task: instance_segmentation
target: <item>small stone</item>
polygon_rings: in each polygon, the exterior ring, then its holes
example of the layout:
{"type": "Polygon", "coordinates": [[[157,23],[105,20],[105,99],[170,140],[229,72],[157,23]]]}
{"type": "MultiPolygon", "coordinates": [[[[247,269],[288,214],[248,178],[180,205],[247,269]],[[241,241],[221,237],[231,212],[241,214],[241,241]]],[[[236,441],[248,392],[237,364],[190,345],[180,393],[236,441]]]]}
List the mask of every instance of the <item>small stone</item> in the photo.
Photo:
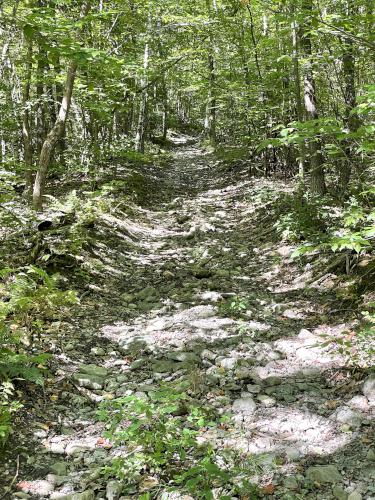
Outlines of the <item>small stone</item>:
{"type": "Polygon", "coordinates": [[[367,398],[370,402],[375,402],[375,373],[374,375],[370,375],[365,381],[363,385],[362,391],[363,393],[367,398]]]}
{"type": "Polygon", "coordinates": [[[135,360],[130,364],[130,370],[134,371],[140,368],[145,364],[145,360],[142,358],[135,360]]]}
{"type": "Polygon", "coordinates": [[[352,425],[356,426],[360,424],[362,420],[362,419],[361,415],[360,415],[349,408],[347,407],[343,407],[339,409],[338,410],[336,414],[336,420],[340,423],[352,425]]]}
{"type": "Polygon", "coordinates": [[[257,399],[259,400],[262,405],[263,406],[267,407],[271,407],[275,405],[276,401],[276,399],[270,396],[266,395],[258,395],[257,399]]]}
{"type": "Polygon", "coordinates": [[[297,460],[301,457],[301,453],[297,448],[289,447],[285,449],[285,452],[286,456],[290,461],[297,460]]]}
{"type": "Polygon", "coordinates": [[[356,396],[355,396],[350,400],[347,403],[350,408],[365,411],[367,411],[369,407],[368,399],[364,396],[358,395],[356,396]]]}
{"type": "Polygon", "coordinates": [[[67,464],[64,462],[57,462],[53,464],[52,464],[50,468],[50,470],[58,476],[65,476],[67,472],[67,464]]]}
{"type": "Polygon", "coordinates": [[[259,385],[254,384],[251,384],[247,385],[247,391],[250,393],[256,394],[260,392],[261,390],[261,386],[259,385]]]}
{"type": "Polygon", "coordinates": [[[290,477],[285,478],[284,483],[285,488],[289,489],[290,490],[297,490],[299,486],[297,480],[292,476],[288,476],[290,477]]]}
{"type": "Polygon", "coordinates": [[[198,355],[193,352],[173,352],[168,354],[168,358],[174,360],[182,362],[192,363],[196,363],[200,360],[199,359],[198,355]]]}
{"type": "Polygon", "coordinates": [[[107,483],[106,492],[106,499],[109,500],[117,500],[120,498],[122,491],[122,485],[120,481],[110,481],[107,483]]]}
{"type": "Polygon", "coordinates": [[[345,491],[341,486],[336,485],[336,486],[333,487],[332,491],[333,497],[339,500],[347,500],[348,496],[348,495],[345,491]]]}
{"type": "Polygon", "coordinates": [[[201,357],[202,359],[206,359],[213,362],[216,359],[217,355],[217,354],[212,351],[208,349],[204,349],[201,353],[201,357]]]}
{"type": "Polygon", "coordinates": [[[238,367],[235,371],[235,376],[238,380],[242,380],[251,379],[252,371],[253,370],[249,367],[243,366],[242,367],[238,367]]]}
{"type": "Polygon", "coordinates": [[[21,482],[19,486],[25,493],[29,493],[37,497],[49,497],[54,490],[54,485],[48,481],[42,480],[30,481],[32,482],[24,481],[26,482],[21,482]]]}
{"type": "Polygon", "coordinates": [[[80,493],[74,493],[59,497],[59,500],[95,500],[95,495],[93,490],[87,490],[87,491],[80,493]]]}
{"type": "Polygon", "coordinates": [[[234,413],[242,413],[248,415],[249,415],[253,414],[256,409],[256,404],[252,398],[250,397],[246,397],[235,400],[232,406],[232,409],[234,413]]]}
{"type": "Polygon", "coordinates": [[[371,461],[375,461],[375,451],[372,449],[371,449],[366,453],[368,454],[366,456],[367,460],[371,461]]]}
{"type": "Polygon", "coordinates": [[[65,452],[65,448],[66,444],[62,442],[51,442],[49,445],[49,450],[51,453],[60,454],[64,454],[65,452]]]}
{"type": "Polygon", "coordinates": [[[363,496],[359,492],[355,491],[351,492],[353,493],[350,493],[347,500],[362,500],[363,496]]]}
{"type": "Polygon", "coordinates": [[[106,353],[104,349],[100,347],[93,347],[90,352],[95,355],[98,356],[104,356],[106,353]]]}
{"type": "Polygon", "coordinates": [[[217,364],[222,368],[223,368],[226,370],[231,370],[235,368],[238,362],[238,359],[233,357],[229,357],[231,358],[223,358],[219,360],[217,364]]]}
{"type": "Polygon", "coordinates": [[[310,481],[315,482],[322,484],[329,484],[329,483],[333,484],[338,483],[342,481],[342,477],[338,470],[335,466],[331,465],[324,465],[322,466],[312,466],[308,468],[306,472],[306,476],[310,481]]]}

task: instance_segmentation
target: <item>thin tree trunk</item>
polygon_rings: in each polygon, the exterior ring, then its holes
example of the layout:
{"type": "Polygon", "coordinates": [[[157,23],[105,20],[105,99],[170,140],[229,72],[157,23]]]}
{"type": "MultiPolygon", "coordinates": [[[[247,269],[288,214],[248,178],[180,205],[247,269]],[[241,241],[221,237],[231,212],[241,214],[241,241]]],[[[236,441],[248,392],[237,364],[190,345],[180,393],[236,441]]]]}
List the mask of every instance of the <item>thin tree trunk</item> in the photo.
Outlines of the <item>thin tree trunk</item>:
{"type": "MultiPolygon", "coordinates": [[[[355,132],[358,128],[359,125],[357,116],[352,112],[356,106],[355,72],[355,59],[353,41],[350,37],[344,37],[343,42],[345,49],[342,60],[343,64],[343,73],[345,85],[345,124],[350,133],[355,132]]],[[[341,193],[346,194],[351,175],[353,154],[352,147],[353,143],[350,139],[346,142],[345,149],[345,153],[346,157],[342,163],[340,168],[339,189],[341,193]]],[[[347,0],[347,11],[346,13],[349,19],[354,15],[354,5],[353,0],[347,0]]]]}
{"type": "MultiPolygon", "coordinates": [[[[304,100],[307,119],[313,121],[318,119],[318,115],[316,101],[316,92],[315,81],[313,71],[313,62],[312,45],[310,33],[311,31],[311,22],[313,5],[311,0],[304,0],[303,6],[306,20],[304,24],[303,33],[301,39],[301,46],[304,51],[305,61],[303,69],[304,75],[304,100]]],[[[324,164],[321,139],[317,137],[308,141],[308,145],[310,158],[310,170],[311,180],[310,188],[312,193],[320,195],[325,194],[326,190],[324,164]]]]}
{"type": "MultiPolygon", "coordinates": [[[[205,136],[213,147],[216,143],[216,88],[215,90],[216,82],[216,65],[214,56],[215,48],[212,30],[210,26],[209,37],[208,60],[208,69],[209,75],[208,92],[206,108],[206,113],[204,126],[205,130],[205,136]]],[[[212,0],[214,5],[211,8],[211,0],[206,0],[206,5],[210,22],[213,20],[216,14],[217,10],[216,0],[212,0]]]]}
{"type": "Polygon", "coordinates": [[[142,90],[140,106],[139,111],[137,128],[135,140],[135,148],[137,152],[144,153],[145,147],[145,140],[148,122],[148,103],[149,95],[148,74],[147,74],[149,65],[150,49],[148,37],[150,36],[151,26],[151,12],[149,7],[147,31],[146,40],[144,48],[143,65],[143,76],[141,80],[141,86],[142,90]]]}
{"type": "MultiPolygon", "coordinates": [[[[64,93],[57,119],[55,123],[43,143],[39,159],[38,169],[34,183],[33,196],[33,204],[35,209],[40,210],[42,209],[43,199],[43,194],[47,172],[51,161],[56,144],[60,140],[63,135],[71,103],[75,78],[78,66],[76,62],[74,61],[70,63],[67,74],[64,93]]],[[[86,0],[82,5],[81,14],[81,18],[86,16],[88,14],[90,7],[90,0],[86,0]]]]}
{"type": "Polygon", "coordinates": [[[33,178],[32,172],[33,162],[33,152],[31,135],[29,102],[30,100],[31,75],[32,71],[32,53],[33,49],[32,44],[32,39],[28,38],[27,42],[26,69],[25,80],[23,88],[22,105],[23,103],[22,132],[24,151],[24,166],[25,170],[26,192],[27,197],[31,195],[33,178]]]}
{"type": "MultiPolygon", "coordinates": [[[[298,26],[296,21],[293,21],[292,26],[293,59],[293,70],[294,84],[295,102],[298,122],[303,122],[304,118],[303,104],[301,94],[300,68],[299,61],[299,39],[298,26]]],[[[298,170],[301,182],[303,182],[305,173],[304,171],[305,155],[305,144],[303,141],[300,145],[298,163],[298,170]]]]}

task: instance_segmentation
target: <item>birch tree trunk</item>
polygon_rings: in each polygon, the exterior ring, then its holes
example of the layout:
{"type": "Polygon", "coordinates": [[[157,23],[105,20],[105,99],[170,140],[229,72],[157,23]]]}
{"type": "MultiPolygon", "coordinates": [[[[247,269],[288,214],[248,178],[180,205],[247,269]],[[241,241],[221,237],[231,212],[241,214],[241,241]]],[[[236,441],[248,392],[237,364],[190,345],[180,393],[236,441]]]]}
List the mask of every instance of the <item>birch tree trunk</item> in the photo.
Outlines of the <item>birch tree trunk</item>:
{"type": "MultiPolygon", "coordinates": [[[[54,151],[56,145],[63,135],[71,104],[72,97],[75,79],[78,65],[75,61],[72,61],[68,68],[65,86],[64,93],[58,115],[55,123],[47,135],[43,143],[39,159],[38,168],[34,184],[33,193],[33,205],[36,210],[41,210],[43,203],[43,195],[47,173],[54,151]]],[[[90,9],[91,4],[90,0],[86,0],[82,5],[81,14],[81,18],[86,16],[90,9]]]]}

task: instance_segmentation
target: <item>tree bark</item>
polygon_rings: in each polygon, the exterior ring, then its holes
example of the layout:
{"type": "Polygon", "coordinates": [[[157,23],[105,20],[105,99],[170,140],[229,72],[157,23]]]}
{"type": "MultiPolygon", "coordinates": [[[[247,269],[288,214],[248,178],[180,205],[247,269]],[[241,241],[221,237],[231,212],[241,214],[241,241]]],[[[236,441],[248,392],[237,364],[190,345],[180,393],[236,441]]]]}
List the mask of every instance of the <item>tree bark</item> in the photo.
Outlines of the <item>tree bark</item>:
{"type": "Polygon", "coordinates": [[[24,150],[24,163],[26,187],[26,195],[30,197],[32,190],[32,185],[33,177],[32,173],[33,161],[33,152],[31,134],[29,101],[30,101],[31,76],[32,70],[32,54],[33,48],[32,39],[26,39],[25,35],[25,42],[27,42],[26,69],[25,80],[23,88],[22,102],[23,106],[22,129],[22,134],[24,150]]]}
{"type": "MultiPolygon", "coordinates": [[[[313,5],[311,0],[304,0],[303,4],[305,19],[301,41],[301,46],[303,50],[305,58],[305,62],[303,66],[304,80],[304,101],[307,120],[313,121],[319,118],[317,109],[316,98],[316,89],[313,68],[313,58],[311,36],[311,24],[313,5]]],[[[313,194],[324,195],[326,192],[324,161],[322,153],[322,142],[318,135],[317,138],[309,139],[308,144],[311,180],[310,181],[310,189],[313,194]]]]}
{"type": "MultiPolygon", "coordinates": [[[[216,65],[214,56],[215,50],[213,35],[211,27],[209,27],[209,36],[208,59],[208,94],[207,99],[205,120],[204,124],[205,134],[211,145],[215,147],[216,141],[216,87],[216,65]]],[[[214,19],[217,9],[216,0],[212,0],[213,4],[211,8],[210,0],[206,0],[207,9],[210,22],[214,19]]]]}
{"type": "MultiPolygon", "coordinates": [[[[355,70],[355,57],[353,40],[346,36],[343,40],[344,51],[342,59],[342,64],[345,89],[345,124],[349,132],[353,133],[357,130],[359,125],[357,116],[352,112],[356,106],[355,70]]],[[[351,177],[353,153],[352,147],[353,143],[352,140],[348,139],[345,145],[345,158],[340,167],[339,186],[339,191],[344,194],[347,192],[349,182],[351,177]]],[[[346,7],[347,11],[346,13],[349,19],[354,15],[354,5],[353,0],[347,0],[346,7]]]]}
{"type": "MultiPolygon", "coordinates": [[[[56,145],[63,135],[70,108],[76,74],[78,65],[75,61],[72,61],[68,68],[64,92],[59,112],[55,123],[45,139],[42,146],[39,159],[38,168],[34,184],[33,193],[33,205],[36,210],[41,210],[43,203],[43,195],[47,173],[53,154],[56,145]]],[[[82,5],[81,14],[81,18],[86,16],[90,9],[91,4],[90,0],[86,0],[82,5]]]]}
{"type": "Polygon", "coordinates": [[[138,121],[135,142],[135,148],[137,152],[144,153],[145,147],[145,140],[147,128],[148,114],[149,84],[148,86],[148,74],[147,74],[149,65],[150,49],[148,37],[150,36],[151,26],[151,11],[149,10],[148,16],[146,40],[144,48],[143,63],[143,77],[141,80],[141,86],[142,90],[141,99],[139,110],[138,121]]]}
{"type": "MultiPolygon", "coordinates": [[[[299,29],[296,21],[293,21],[292,26],[292,33],[293,55],[293,66],[294,88],[296,110],[297,118],[298,122],[303,122],[304,118],[303,104],[302,97],[300,75],[299,50],[299,29]]],[[[304,140],[300,145],[299,151],[298,166],[298,170],[301,182],[303,182],[305,174],[304,168],[305,158],[305,145],[304,140]]]]}

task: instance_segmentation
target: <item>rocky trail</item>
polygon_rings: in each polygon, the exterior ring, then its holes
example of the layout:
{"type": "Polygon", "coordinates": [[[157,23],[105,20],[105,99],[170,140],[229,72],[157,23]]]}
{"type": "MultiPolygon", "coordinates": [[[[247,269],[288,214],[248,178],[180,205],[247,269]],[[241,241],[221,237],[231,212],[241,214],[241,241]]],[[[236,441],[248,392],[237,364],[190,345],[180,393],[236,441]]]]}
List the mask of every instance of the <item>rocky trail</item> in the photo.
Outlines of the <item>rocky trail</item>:
{"type": "MultiPolygon", "coordinates": [[[[94,418],[100,401],[135,393],[144,398],[161,383],[187,380],[193,393],[203,406],[212,407],[221,415],[234,415],[228,425],[202,431],[199,440],[211,443],[215,450],[233,449],[241,456],[254,456],[254,479],[261,489],[253,498],[375,500],[375,379],[346,369],[343,359],[324,344],[327,338],[335,338],[349,326],[339,313],[329,314],[334,300],[330,276],[308,286],[312,271],[310,267],[302,268],[291,256],[293,248],[278,243],[272,227],[273,192],[288,191],[289,187],[280,181],[250,178],[245,171],[224,172],[214,158],[194,145],[176,148],[172,163],[164,168],[161,181],[149,171],[149,188],[153,208],[136,206],[126,219],[113,214],[102,221],[94,258],[101,263],[96,282],[83,293],[77,314],[60,324],[60,336],[50,340],[53,357],[53,375],[35,401],[14,435],[2,466],[3,499],[42,498],[79,500],[120,499],[119,482],[106,480],[101,474],[102,467],[111,462],[116,451],[103,437],[103,425],[94,418]]],[[[160,499],[186,499],[191,497],[167,492],[161,487],[155,496],[160,499]]]]}

